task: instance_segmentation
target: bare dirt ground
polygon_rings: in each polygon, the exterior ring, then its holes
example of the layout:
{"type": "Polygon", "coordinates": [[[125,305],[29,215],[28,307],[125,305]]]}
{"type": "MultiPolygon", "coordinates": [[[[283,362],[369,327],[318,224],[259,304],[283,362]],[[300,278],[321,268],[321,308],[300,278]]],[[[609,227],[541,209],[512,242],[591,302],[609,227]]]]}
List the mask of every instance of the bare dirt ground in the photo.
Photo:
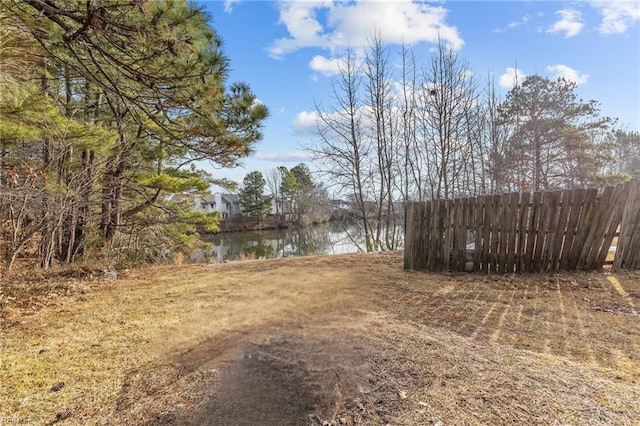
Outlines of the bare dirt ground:
{"type": "Polygon", "coordinates": [[[61,274],[56,277],[21,276],[1,286],[0,423],[131,425],[455,425],[517,424],[640,425],[640,273],[581,273],[545,275],[450,275],[403,272],[401,253],[312,257],[212,265],[161,267],[122,273],[117,280],[90,279],[89,271],[61,274]]]}

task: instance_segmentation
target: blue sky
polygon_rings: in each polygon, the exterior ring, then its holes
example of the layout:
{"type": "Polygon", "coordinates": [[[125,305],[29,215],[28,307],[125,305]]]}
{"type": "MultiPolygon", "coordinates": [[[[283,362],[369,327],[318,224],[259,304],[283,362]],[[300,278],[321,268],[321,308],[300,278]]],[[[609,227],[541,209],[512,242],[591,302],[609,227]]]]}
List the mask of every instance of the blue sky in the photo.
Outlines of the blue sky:
{"type": "Polygon", "coordinates": [[[509,89],[517,72],[520,78],[532,74],[555,78],[561,75],[579,84],[576,93],[583,99],[599,101],[602,115],[619,118],[618,126],[628,130],[640,131],[640,1],[419,1],[403,0],[333,1],[329,0],[265,1],[234,0],[230,1],[200,1],[211,16],[211,25],[224,40],[223,48],[231,63],[230,81],[243,81],[249,84],[258,97],[272,112],[265,123],[263,140],[259,143],[256,154],[244,160],[242,167],[212,171],[216,177],[226,177],[240,183],[248,172],[256,170],[266,173],[281,164],[290,168],[301,162],[311,164],[301,146],[312,137],[314,102],[329,104],[328,92],[337,64],[347,45],[355,49],[363,46],[377,30],[383,40],[396,52],[401,41],[411,46],[419,60],[427,61],[438,36],[455,48],[482,83],[491,74],[504,95],[509,89]]]}

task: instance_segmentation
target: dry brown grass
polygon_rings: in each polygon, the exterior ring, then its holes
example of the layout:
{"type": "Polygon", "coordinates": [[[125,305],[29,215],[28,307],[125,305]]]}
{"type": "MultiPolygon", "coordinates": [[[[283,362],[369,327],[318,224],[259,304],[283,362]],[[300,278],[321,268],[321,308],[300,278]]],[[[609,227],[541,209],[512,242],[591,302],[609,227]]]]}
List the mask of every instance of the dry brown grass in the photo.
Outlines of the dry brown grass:
{"type": "Polygon", "coordinates": [[[220,425],[379,424],[404,425],[433,424],[640,424],[640,273],[582,273],[547,275],[450,275],[403,272],[401,254],[395,253],[243,262],[219,265],[177,266],[130,271],[116,280],[90,279],[91,271],[22,279],[2,287],[0,375],[0,419],[32,420],[35,424],[216,424],[220,425]],[[62,381],[66,386],[55,392],[50,389],[62,381]]]}

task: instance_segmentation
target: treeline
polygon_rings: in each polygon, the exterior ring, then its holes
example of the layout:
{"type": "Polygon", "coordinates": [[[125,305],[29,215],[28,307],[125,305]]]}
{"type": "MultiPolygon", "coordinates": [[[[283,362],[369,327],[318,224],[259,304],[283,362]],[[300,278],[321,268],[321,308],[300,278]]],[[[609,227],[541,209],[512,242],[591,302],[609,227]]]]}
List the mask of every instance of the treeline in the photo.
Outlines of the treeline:
{"type": "Polygon", "coordinates": [[[243,187],[240,191],[241,209],[246,215],[261,218],[270,213],[275,215],[279,224],[294,224],[304,226],[327,221],[331,218],[331,203],[328,192],[323,183],[314,181],[311,171],[306,164],[301,163],[290,169],[284,166],[280,166],[271,170],[265,175],[258,171],[254,171],[246,175],[243,181],[243,187]]]}
{"type": "Polygon", "coordinates": [[[228,83],[229,61],[222,48],[222,43],[202,9],[185,0],[179,1],[0,0],[0,246],[4,267],[9,269],[25,252],[42,267],[91,259],[114,264],[125,261],[155,262],[169,259],[178,251],[189,251],[199,240],[190,233],[198,226],[216,227],[218,216],[194,213],[188,206],[170,202],[174,193],[186,194],[207,191],[211,183],[230,184],[195,168],[198,161],[209,161],[217,166],[230,166],[249,154],[260,137],[262,123],[269,113],[245,83],[228,83]]]}
{"type": "Polygon", "coordinates": [[[616,119],[601,116],[597,102],[578,99],[576,84],[561,78],[555,81],[536,75],[518,81],[504,97],[499,96],[492,78],[485,82],[478,80],[469,65],[455,52],[441,43],[424,63],[405,45],[397,54],[375,36],[360,57],[354,50],[349,51],[332,86],[331,105],[316,105],[317,123],[316,136],[307,148],[314,154],[328,182],[333,183],[333,190],[348,197],[357,211],[367,240],[367,250],[396,249],[397,212],[406,202],[507,192],[548,190],[617,183],[640,176],[640,133],[616,129],[616,119]]]}

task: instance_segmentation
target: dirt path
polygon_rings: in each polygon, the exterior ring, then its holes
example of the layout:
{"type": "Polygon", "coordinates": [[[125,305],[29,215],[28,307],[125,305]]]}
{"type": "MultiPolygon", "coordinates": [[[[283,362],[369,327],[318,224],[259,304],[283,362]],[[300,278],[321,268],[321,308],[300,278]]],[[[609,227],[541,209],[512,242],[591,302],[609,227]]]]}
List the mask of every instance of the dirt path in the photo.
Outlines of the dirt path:
{"type": "Polygon", "coordinates": [[[399,253],[305,258],[215,265],[148,269],[129,273],[115,281],[66,280],[38,286],[37,294],[21,285],[2,289],[16,298],[2,312],[3,353],[0,368],[0,418],[30,419],[43,424],[298,425],[537,424],[639,424],[640,416],[640,274],[563,274],[548,276],[495,276],[422,274],[403,271],[399,253]],[[63,381],[66,387],[53,393],[51,385],[63,381]]]}
{"type": "MultiPolygon", "coordinates": [[[[323,284],[336,279],[336,268],[317,268],[311,263],[305,266],[299,264],[258,271],[253,277],[239,276],[234,293],[237,303],[223,305],[207,316],[207,324],[215,329],[222,327],[221,333],[214,333],[185,351],[177,351],[169,356],[171,362],[184,366],[186,373],[214,369],[217,377],[208,385],[211,397],[197,410],[170,416],[162,421],[169,423],[197,425],[210,424],[245,425],[299,425],[321,419],[312,414],[318,410],[325,412],[335,411],[334,402],[337,397],[350,397],[366,386],[369,367],[367,357],[371,355],[371,343],[367,343],[370,316],[371,294],[358,284],[357,274],[340,274],[339,281],[329,287],[323,284]]],[[[351,262],[357,267],[355,259],[342,266],[341,270],[351,262]]],[[[259,270],[263,265],[255,264],[259,270]]]]}

